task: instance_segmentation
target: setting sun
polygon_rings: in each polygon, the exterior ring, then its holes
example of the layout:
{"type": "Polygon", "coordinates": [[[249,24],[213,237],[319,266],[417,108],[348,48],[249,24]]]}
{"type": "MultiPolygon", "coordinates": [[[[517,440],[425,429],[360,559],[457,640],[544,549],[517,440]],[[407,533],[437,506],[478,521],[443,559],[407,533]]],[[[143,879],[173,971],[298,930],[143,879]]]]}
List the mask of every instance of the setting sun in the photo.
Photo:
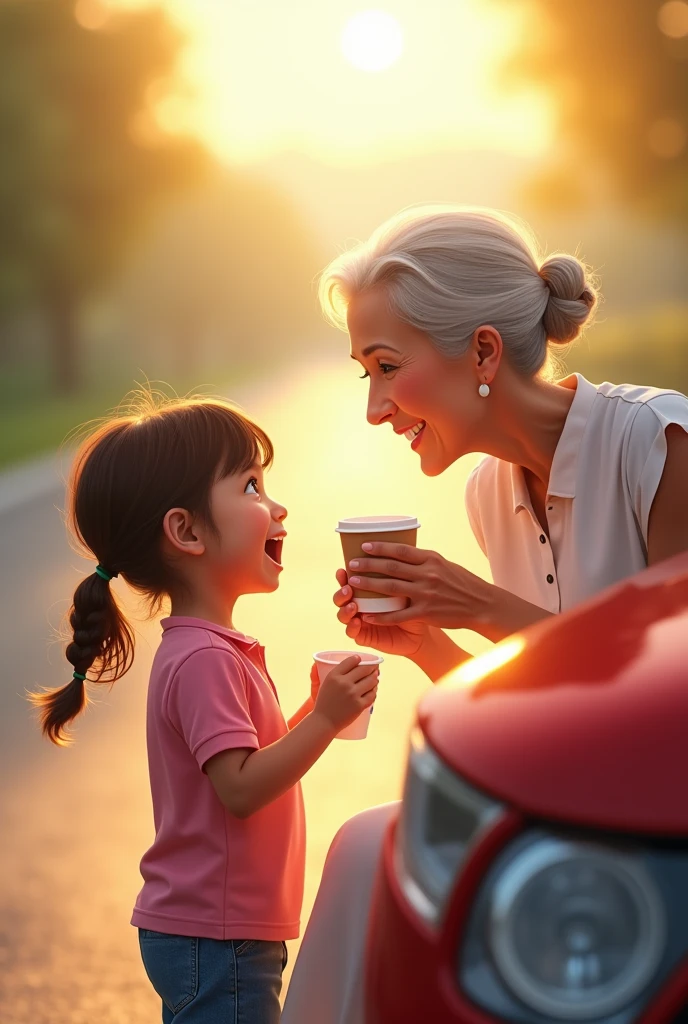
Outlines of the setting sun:
{"type": "MultiPolygon", "coordinates": [[[[384,0],[388,8],[356,10],[354,5],[309,4],[304,0],[222,3],[211,0],[166,0],[165,10],[187,35],[186,51],[179,67],[181,91],[172,101],[162,97],[152,105],[152,114],[163,131],[192,131],[223,159],[248,165],[292,151],[339,166],[404,158],[424,152],[448,150],[494,150],[531,156],[548,148],[554,127],[548,95],[534,88],[505,92],[498,83],[499,68],[532,26],[528,9],[487,0],[423,0],[384,0]]],[[[153,0],[79,0],[79,18],[91,18],[100,4],[113,8],[149,5],[153,0]]]]}
{"type": "Polygon", "coordinates": [[[403,36],[401,28],[396,18],[381,10],[367,10],[355,15],[347,22],[342,35],[341,48],[346,59],[354,66],[365,71],[373,72],[385,70],[398,60],[403,50],[403,36]]]}

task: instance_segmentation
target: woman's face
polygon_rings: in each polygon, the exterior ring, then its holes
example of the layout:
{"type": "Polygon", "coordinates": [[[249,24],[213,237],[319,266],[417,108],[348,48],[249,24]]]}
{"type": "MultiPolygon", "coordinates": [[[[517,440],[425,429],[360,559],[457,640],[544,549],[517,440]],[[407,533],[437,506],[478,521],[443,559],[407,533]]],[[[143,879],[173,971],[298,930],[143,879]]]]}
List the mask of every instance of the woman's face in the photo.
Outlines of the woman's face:
{"type": "Polygon", "coordinates": [[[416,432],[407,441],[419,455],[423,474],[437,476],[463,455],[476,450],[477,432],[486,402],[478,396],[479,378],[476,352],[470,347],[461,358],[449,359],[440,353],[425,333],[405,323],[389,310],[387,297],[383,287],[376,287],[355,296],[349,303],[347,316],[351,345],[351,356],[360,362],[369,378],[368,421],[374,425],[389,422],[396,433],[403,437],[410,430],[416,432]]]}

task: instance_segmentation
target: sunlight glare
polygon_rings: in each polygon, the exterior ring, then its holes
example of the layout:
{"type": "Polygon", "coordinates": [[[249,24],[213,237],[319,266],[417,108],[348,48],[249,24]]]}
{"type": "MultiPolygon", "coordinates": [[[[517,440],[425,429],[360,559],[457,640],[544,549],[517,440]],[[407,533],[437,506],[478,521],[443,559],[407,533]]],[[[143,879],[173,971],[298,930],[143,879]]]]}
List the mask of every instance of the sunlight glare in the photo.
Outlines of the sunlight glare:
{"type": "Polygon", "coordinates": [[[382,10],[366,10],[355,15],[348,21],[342,34],[341,47],[343,54],[351,64],[361,70],[372,72],[385,70],[398,60],[403,50],[403,36],[401,28],[396,18],[382,10]]]}
{"type": "Polygon", "coordinates": [[[500,668],[517,657],[525,647],[525,641],[521,636],[517,635],[464,663],[446,677],[448,684],[463,688],[474,685],[492,672],[500,668]]]}
{"type": "Polygon", "coordinates": [[[109,19],[111,13],[97,0],[77,0],[74,9],[74,17],[78,24],[83,28],[90,31],[96,31],[104,27],[109,19]]]}
{"type": "MultiPolygon", "coordinates": [[[[221,3],[216,0],[165,0],[165,11],[188,39],[177,66],[180,94],[188,101],[188,111],[152,101],[151,112],[161,130],[190,128],[217,156],[234,164],[256,164],[287,152],[341,166],[373,163],[442,150],[496,150],[531,157],[548,149],[554,136],[552,100],[545,90],[504,91],[496,75],[501,64],[532,28],[532,15],[520,5],[506,8],[493,0],[462,0],[454,5],[442,0],[394,0],[393,11],[342,9],[333,4],[312,5],[305,0],[221,3]]],[[[109,10],[149,6],[153,0],[96,0],[109,10]]]]}
{"type": "Polygon", "coordinates": [[[660,30],[669,37],[675,39],[681,39],[688,35],[688,4],[682,0],[669,0],[659,8],[657,19],[660,30]]]}

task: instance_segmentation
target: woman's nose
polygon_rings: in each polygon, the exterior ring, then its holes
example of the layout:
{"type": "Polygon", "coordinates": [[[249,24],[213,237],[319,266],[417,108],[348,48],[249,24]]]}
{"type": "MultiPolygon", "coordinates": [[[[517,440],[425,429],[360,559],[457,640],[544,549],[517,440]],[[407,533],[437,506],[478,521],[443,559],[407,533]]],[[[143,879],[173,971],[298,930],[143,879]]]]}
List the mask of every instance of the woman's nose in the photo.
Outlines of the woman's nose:
{"type": "Polygon", "coordinates": [[[387,398],[378,394],[371,388],[369,393],[367,409],[367,421],[372,425],[379,425],[393,416],[397,406],[387,398]]]}

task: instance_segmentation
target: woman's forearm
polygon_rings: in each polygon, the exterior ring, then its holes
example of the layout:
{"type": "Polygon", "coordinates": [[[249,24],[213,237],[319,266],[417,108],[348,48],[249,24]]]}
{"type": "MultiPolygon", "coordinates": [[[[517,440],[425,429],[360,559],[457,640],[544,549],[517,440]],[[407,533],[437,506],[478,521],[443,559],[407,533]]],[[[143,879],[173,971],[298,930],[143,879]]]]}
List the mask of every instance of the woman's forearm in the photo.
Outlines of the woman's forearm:
{"type": "Polygon", "coordinates": [[[428,635],[418,650],[410,659],[421,668],[433,683],[437,681],[461,663],[469,659],[471,655],[458,646],[443,630],[431,626],[428,631],[428,635]]]}
{"type": "Polygon", "coordinates": [[[509,636],[537,622],[550,617],[552,613],[517,596],[501,588],[486,582],[481,602],[481,611],[475,622],[474,629],[486,638],[496,643],[509,636]]]}

